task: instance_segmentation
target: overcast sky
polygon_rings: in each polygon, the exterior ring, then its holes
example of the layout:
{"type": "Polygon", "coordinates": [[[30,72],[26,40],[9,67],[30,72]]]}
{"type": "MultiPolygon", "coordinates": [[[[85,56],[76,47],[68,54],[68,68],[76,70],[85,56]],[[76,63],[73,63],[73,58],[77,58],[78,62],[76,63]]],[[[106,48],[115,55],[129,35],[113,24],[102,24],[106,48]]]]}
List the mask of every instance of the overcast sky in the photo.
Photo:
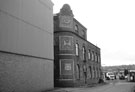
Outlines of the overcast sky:
{"type": "Polygon", "coordinates": [[[73,12],[75,18],[83,25],[87,28],[87,40],[94,44],[101,48],[101,59],[102,65],[107,66],[118,65],[122,65],[135,64],[135,0],[52,0],[52,1],[54,4],[54,13],[58,13],[64,4],[69,4],[73,12]]]}

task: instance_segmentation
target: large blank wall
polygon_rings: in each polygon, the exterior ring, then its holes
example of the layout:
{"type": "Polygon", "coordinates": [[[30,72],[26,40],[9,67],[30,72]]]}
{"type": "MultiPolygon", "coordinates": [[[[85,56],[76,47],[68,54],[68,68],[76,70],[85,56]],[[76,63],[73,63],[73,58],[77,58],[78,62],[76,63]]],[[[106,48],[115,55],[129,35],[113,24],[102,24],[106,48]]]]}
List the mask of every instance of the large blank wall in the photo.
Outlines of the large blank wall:
{"type": "Polygon", "coordinates": [[[53,21],[53,5],[51,1],[49,0],[0,0],[0,92],[41,92],[41,91],[53,88],[53,58],[53,21]]]}
{"type": "Polygon", "coordinates": [[[0,50],[3,51],[13,52],[16,53],[41,57],[52,59],[53,59],[53,12],[52,8],[53,4],[48,0],[0,0],[0,50]]]}
{"type": "Polygon", "coordinates": [[[11,54],[1,53],[0,51],[0,92],[39,92],[44,91],[50,89],[52,89],[54,84],[53,83],[53,62],[51,62],[48,60],[41,59],[29,57],[22,56],[11,54]]]}

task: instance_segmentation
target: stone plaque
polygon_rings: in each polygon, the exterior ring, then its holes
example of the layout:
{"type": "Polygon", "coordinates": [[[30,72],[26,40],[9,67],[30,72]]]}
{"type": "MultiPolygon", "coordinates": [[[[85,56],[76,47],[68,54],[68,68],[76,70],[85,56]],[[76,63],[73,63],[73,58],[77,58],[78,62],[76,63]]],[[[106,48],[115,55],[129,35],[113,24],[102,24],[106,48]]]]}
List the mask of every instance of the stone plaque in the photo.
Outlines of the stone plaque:
{"type": "Polygon", "coordinates": [[[65,70],[71,70],[71,63],[66,63],[65,66],[65,70]]]}

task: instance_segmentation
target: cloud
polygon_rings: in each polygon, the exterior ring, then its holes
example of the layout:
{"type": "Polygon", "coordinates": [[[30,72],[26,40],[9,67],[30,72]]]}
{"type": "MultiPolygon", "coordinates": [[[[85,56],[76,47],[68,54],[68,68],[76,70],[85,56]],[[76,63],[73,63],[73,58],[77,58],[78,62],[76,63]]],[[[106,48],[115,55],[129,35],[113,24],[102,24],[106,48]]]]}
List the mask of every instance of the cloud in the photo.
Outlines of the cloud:
{"type": "Polygon", "coordinates": [[[123,51],[110,52],[108,53],[103,54],[102,59],[102,63],[108,65],[122,65],[135,64],[135,54],[127,52],[123,50],[123,51]]]}

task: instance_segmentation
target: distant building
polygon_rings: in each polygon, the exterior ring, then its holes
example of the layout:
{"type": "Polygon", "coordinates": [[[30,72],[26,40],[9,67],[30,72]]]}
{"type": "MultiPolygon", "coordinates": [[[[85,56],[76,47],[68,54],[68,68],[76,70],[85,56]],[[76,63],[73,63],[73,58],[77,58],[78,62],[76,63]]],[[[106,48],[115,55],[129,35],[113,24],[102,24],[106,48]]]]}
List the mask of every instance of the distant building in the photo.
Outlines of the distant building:
{"type": "Polygon", "coordinates": [[[101,61],[100,48],[87,41],[87,30],[79,21],[75,19],[71,9],[70,10],[70,6],[67,4],[65,4],[60,11],[60,13],[54,15],[54,57],[55,57],[54,64],[54,74],[55,86],[77,86],[94,83],[97,83],[101,77],[101,61]]]}
{"type": "Polygon", "coordinates": [[[50,89],[54,87],[53,73],[53,61],[54,57],[53,50],[53,19],[53,3],[49,0],[0,0],[0,92],[40,92],[44,90],[50,89]]]}

